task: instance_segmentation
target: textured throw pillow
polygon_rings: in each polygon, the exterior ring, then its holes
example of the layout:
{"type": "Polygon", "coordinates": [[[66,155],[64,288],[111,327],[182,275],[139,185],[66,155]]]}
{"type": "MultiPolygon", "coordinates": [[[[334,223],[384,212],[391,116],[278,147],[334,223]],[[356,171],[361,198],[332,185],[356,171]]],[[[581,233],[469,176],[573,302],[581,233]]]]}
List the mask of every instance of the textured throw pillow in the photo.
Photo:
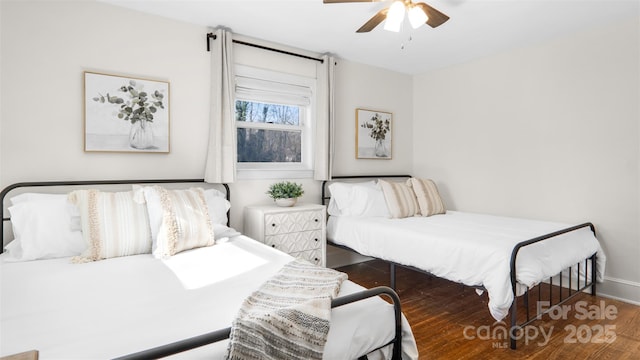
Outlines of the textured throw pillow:
{"type": "Polygon", "coordinates": [[[390,182],[380,179],[379,183],[382,188],[387,205],[391,218],[402,218],[415,216],[420,214],[419,206],[417,202],[416,196],[409,185],[409,181],[405,182],[390,182]]]}
{"type": "Polygon", "coordinates": [[[145,206],[134,201],[133,192],[103,192],[95,189],[74,191],[69,194],[69,200],[77,206],[80,212],[83,236],[89,248],[79,257],[75,259],[76,262],[93,261],[115,257],[151,253],[151,239],[148,216],[145,206]]]}
{"type": "Polygon", "coordinates": [[[429,179],[423,179],[411,178],[410,183],[417,198],[422,216],[431,216],[437,214],[444,214],[446,210],[435,183],[429,179]]]}
{"type": "Polygon", "coordinates": [[[200,188],[180,190],[168,190],[160,186],[144,187],[144,194],[154,237],[152,254],[158,258],[166,258],[183,251],[199,247],[215,245],[215,241],[212,222],[209,216],[207,204],[205,200],[205,192],[200,188]]]}

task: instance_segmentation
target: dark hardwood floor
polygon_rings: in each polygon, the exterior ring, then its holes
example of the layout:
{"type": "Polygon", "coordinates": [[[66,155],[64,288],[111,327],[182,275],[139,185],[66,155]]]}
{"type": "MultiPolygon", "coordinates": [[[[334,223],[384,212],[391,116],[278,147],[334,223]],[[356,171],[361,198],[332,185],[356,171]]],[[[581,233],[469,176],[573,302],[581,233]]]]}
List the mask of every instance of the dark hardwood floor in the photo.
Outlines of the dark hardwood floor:
{"type": "MultiPolygon", "coordinates": [[[[417,343],[421,359],[604,359],[640,359],[640,306],[589,294],[580,294],[566,304],[564,314],[560,311],[547,315],[527,326],[525,334],[518,342],[516,351],[508,348],[508,340],[502,337],[509,324],[495,322],[488,312],[486,293],[480,296],[472,289],[461,285],[406,269],[398,268],[397,273],[397,291],[401,299],[402,309],[410,324],[417,343]]],[[[342,267],[336,269],[348,273],[349,279],[366,287],[388,286],[389,268],[387,263],[377,260],[342,267]]]]}

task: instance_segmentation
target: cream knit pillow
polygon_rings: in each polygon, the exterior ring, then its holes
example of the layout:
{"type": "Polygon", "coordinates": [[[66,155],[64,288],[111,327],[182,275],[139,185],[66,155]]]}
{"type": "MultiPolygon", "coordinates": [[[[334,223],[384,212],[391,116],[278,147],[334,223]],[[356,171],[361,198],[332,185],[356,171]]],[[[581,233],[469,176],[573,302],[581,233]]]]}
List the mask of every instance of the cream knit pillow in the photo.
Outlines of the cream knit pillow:
{"type": "Polygon", "coordinates": [[[435,183],[429,179],[424,179],[412,178],[409,180],[413,190],[416,195],[420,210],[422,216],[431,216],[437,214],[444,214],[446,210],[435,183]]]}
{"type": "Polygon", "coordinates": [[[415,194],[409,185],[409,181],[405,182],[391,182],[380,179],[379,183],[383,191],[384,195],[391,218],[402,218],[419,215],[419,206],[415,194]]]}
{"type": "Polygon", "coordinates": [[[209,216],[207,204],[205,200],[205,192],[200,188],[196,188],[181,190],[169,190],[159,186],[153,186],[143,188],[145,198],[150,216],[150,222],[153,228],[152,233],[154,237],[152,254],[158,258],[166,258],[183,251],[199,247],[215,245],[213,226],[209,216]]]}
{"type": "Polygon", "coordinates": [[[69,195],[69,201],[77,206],[80,214],[83,237],[88,246],[86,251],[79,257],[74,258],[74,262],[80,262],[93,261],[115,257],[151,253],[151,236],[147,211],[145,205],[134,201],[133,192],[104,192],[94,189],[73,191],[69,195]]]}

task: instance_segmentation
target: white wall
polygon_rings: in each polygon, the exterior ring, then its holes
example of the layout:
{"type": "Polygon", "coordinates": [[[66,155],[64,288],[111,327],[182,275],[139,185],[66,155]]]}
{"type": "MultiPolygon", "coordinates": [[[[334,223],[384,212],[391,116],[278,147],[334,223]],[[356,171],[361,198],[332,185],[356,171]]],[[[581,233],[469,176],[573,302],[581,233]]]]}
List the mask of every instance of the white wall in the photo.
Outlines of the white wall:
{"type": "Polygon", "coordinates": [[[411,91],[412,77],[408,75],[385,70],[367,65],[341,60],[336,67],[336,112],[335,117],[336,127],[335,134],[336,140],[334,166],[333,175],[376,174],[406,173],[410,171],[414,158],[411,143],[413,128],[413,109],[411,91]],[[356,133],[355,108],[361,108],[384,111],[392,113],[392,160],[363,159],[356,159],[355,140],[356,133]]]}
{"type": "Polygon", "coordinates": [[[547,42],[427,73],[414,78],[414,154],[421,154],[414,163],[413,174],[435,179],[450,209],[543,219],[574,223],[589,221],[594,223],[608,258],[606,273],[608,280],[601,289],[604,293],[640,302],[640,198],[639,189],[640,151],[639,147],[640,91],[639,20],[634,19],[547,42]]]}
{"type": "Polygon", "coordinates": [[[204,46],[207,29],[98,3],[72,1],[28,2],[2,2],[2,101],[1,114],[2,118],[1,158],[3,169],[0,183],[4,186],[14,182],[28,180],[202,177],[206,142],[203,129],[207,129],[209,84],[209,57],[204,46]],[[170,84],[171,154],[87,153],[83,151],[83,70],[168,80],[170,84]]]}
{"type": "MultiPolygon", "coordinates": [[[[0,3],[2,42],[0,117],[0,161],[2,168],[0,187],[21,181],[84,179],[203,178],[208,128],[210,81],[210,56],[205,47],[207,28],[167,19],[93,1],[11,1],[0,3]],[[170,154],[88,153],[83,152],[83,70],[161,79],[170,82],[171,98],[171,150],[170,154]]],[[[412,158],[411,135],[411,77],[389,71],[339,60],[336,76],[338,90],[336,95],[337,137],[336,173],[377,173],[382,163],[387,171],[406,172],[410,170],[412,158]],[[364,107],[392,112],[394,116],[394,138],[403,140],[394,142],[393,161],[355,160],[355,107],[364,107]]],[[[239,181],[232,185],[232,225],[242,231],[242,213],[244,205],[271,202],[265,193],[272,180],[239,181]]],[[[264,51],[257,55],[255,49],[236,46],[239,63],[273,69],[284,66],[300,74],[306,74],[315,62],[264,51]]],[[[303,184],[305,191],[302,201],[320,202],[320,183],[312,180],[295,180],[303,184]]]]}

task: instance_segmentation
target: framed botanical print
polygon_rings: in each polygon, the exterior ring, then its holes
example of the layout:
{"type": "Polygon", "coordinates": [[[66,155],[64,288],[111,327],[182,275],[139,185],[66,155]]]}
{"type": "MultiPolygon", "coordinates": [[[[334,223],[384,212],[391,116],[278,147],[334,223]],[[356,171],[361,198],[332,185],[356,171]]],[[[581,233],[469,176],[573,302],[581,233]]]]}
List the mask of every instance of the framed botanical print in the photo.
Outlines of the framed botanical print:
{"type": "Polygon", "coordinates": [[[374,110],[364,109],[357,108],[356,111],[356,158],[361,159],[392,159],[392,113],[374,110]]]}
{"type": "Polygon", "coordinates": [[[169,83],[165,81],[127,77],[97,73],[86,71],[84,75],[84,109],[85,151],[92,152],[146,152],[169,153],[169,83]]]}

